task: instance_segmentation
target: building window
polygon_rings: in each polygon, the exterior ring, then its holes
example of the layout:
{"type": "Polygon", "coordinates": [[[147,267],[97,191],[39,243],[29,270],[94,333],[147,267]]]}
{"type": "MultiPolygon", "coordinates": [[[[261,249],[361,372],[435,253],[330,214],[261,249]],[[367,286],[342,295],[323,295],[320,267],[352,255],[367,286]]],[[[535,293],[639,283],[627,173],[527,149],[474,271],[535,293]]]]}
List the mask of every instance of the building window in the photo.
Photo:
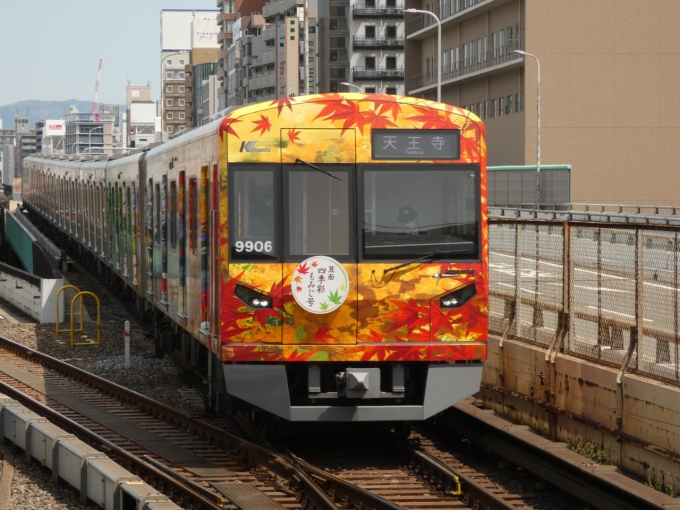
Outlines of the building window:
{"type": "Polygon", "coordinates": [[[396,69],[396,57],[386,57],[386,68],[389,69],[396,69]]]}
{"type": "Polygon", "coordinates": [[[173,64],[173,63],[172,59],[167,59],[166,61],[166,65],[168,66],[172,66],[173,64]]]}
{"type": "Polygon", "coordinates": [[[173,99],[167,99],[166,102],[166,106],[173,106],[173,99]]]}
{"type": "Polygon", "coordinates": [[[520,104],[520,94],[516,94],[515,97],[515,110],[516,112],[520,112],[521,111],[520,104]]]}
{"type": "Polygon", "coordinates": [[[375,57],[365,57],[365,65],[366,69],[375,69],[375,57]]]}
{"type": "Polygon", "coordinates": [[[396,7],[396,0],[386,0],[386,4],[385,2],[386,7],[396,7]]]}
{"type": "Polygon", "coordinates": [[[389,38],[396,38],[397,36],[397,26],[395,25],[389,25],[385,27],[385,36],[389,38]]]}
{"type": "Polygon", "coordinates": [[[173,113],[171,112],[167,112],[166,115],[166,119],[171,120],[173,119],[173,113]]]}
{"type": "Polygon", "coordinates": [[[482,62],[482,40],[483,39],[479,38],[477,40],[477,62],[478,64],[482,62]]]}
{"type": "Polygon", "coordinates": [[[506,110],[506,114],[512,114],[513,112],[513,97],[514,96],[511,95],[507,96],[506,110]]]}
{"type": "Polygon", "coordinates": [[[180,120],[184,120],[185,118],[185,113],[180,112],[178,117],[180,120]]]}
{"type": "Polygon", "coordinates": [[[166,79],[171,79],[173,78],[173,74],[172,72],[168,72],[167,74],[166,72],[166,79]]]}
{"type": "Polygon", "coordinates": [[[375,7],[375,0],[366,0],[365,3],[366,7],[375,7]]]}
{"type": "Polygon", "coordinates": [[[183,99],[179,99],[178,101],[178,105],[181,106],[185,106],[185,100],[183,99]]]}
{"type": "Polygon", "coordinates": [[[494,57],[495,59],[498,55],[498,34],[493,32],[492,37],[493,59],[494,57]]]}
{"type": "Polygon", "coordinates": [[[490,117],[495,117],[496,115],[496,99],[492,99],[494,100],[491,100],[491,106],[489,114],[490,117]]]}
{"type": "Polygon", "coordinates": [[[478,103],[477,104],[477,114],[481,119],[482,115],[482,103],[480,102],[478,103]]]}
{"type": "Polygon", "coordinates": [[[484,119],[487,118],[488,112],[488,101],[484,101],[483,108],[483,117],[484,119]]]}
{"type": "Polygon", "coordinates": [[[498,110],[499,116],[503,116],[505,107],[504,102],[504,98],[502,97],[500,98],[499,99],[499,112],[498,110]]]}
{"type": "Polygon", "coordinates": [[[485,61],[487,60],[488,44],[488,40],[487,36],[484,36],[483,41],[483,60],[485,61]]]}
{"type": "Polygon", "coordinates": [[[504,43],[505,35],[505,31],[504,29],[499,31],[499,55],[503,56],[504,52],[504,48],[505,42],[504,43]]]}
{"type": "Polygon", "coordinates": [[[397,88],[395,87],[387,87],[386,89],[386,93],[390,95],[396,95],[397,93],[397,88]]]}
{"type": "Polygon", "coordinates": [[[185,65],[185,61],[184,59],[180,59],[178,62],[179,66],[183,66],[185,65]]]}
{"type": "Polygon", "coordinates": [[[290,28],[290,33],[295,33],[295,28],[293,27],[290,28]]]}
{"type": "Polygon", "coordinates": [[[168,133],[172,133],[174,131],[174,127],[172,126],[167,126],[167,131],[168,133]]]}
{"type": "Polygon", "coordinates": [[[376,88],[374,87],[365,87],[364,90],[365,93],[374,93],[376,92],[376,88]]]}
{"type": "Polygon", "coordinates": [[[169,85],[165,87],[165,92],[168,93],[172,93],[173,91],[173,86],[171,85],[169,85]]]}
{"type": "Polygon", "coordinates": [[[180,93],[184,93],[185,91],[185,86],[178,86],[178,92],[180,93]]]}
{"type": "Polygon", "coordinates": [[[295,40],[295,36],[290,36],[290,40],[293,41],[295,40]]]}
{"type": "Polygon", "coordinates": [[[369,25],[365,26],[365,37],[368,38],[375,38],[375,28],[377,28],[373,25],[369,25]]]}
{"type": "Polygon", "coordinates": [[[178,75],[179,79],[185,79],[185,72],[179,72],[178,75]]]}

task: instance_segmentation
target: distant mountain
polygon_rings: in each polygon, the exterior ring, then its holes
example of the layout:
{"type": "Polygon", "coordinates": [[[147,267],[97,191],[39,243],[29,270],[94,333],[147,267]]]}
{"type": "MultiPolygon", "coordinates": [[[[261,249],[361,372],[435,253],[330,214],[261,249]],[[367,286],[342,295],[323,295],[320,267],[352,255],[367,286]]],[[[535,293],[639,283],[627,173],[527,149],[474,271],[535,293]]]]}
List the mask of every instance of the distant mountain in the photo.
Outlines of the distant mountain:
{"type": "Polygon", "coordinates": [[[80,113],[89,113],[92,105],[92,101],[83,101],[72,99],[64,101],[51,101],[29,100],[21,101],[0,107],[0,118],[2,118],[2,127],[5,129],[13,129],[15,125],[15,115],[26,116],[28,108],[29,125],[30,129],[34,129],[36,121],[50,119],[63,119],[69,111],[71,105],[76,105],[80,113]]]}

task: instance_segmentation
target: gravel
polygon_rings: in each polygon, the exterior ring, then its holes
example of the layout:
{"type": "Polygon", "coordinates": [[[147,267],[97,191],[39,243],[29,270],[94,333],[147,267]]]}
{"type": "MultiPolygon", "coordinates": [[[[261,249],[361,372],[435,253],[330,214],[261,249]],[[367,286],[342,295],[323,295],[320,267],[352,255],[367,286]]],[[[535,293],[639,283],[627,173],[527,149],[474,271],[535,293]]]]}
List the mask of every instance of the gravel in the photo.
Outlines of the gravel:
{"type": "MultiPolygon", "coordinates": [[[[77,286],[81,291],[90,291],[96,294],[101,304],[101,345],[71,347],[68,330],[57,335],[54,324],[38,324],[30,322],[17,322],[4,319],[0,320],[0,335],[64,361],[145,395],[194,417],[203,417],[202,397],[199,389],[191,384],[183,367],[170,357],[156,358],[153,338],[146,338],[144,326],[117,298],[94,277],[78,264],[71,264],[72,271],[65,274],[69,284],[77,286]],[[124,324],[126,320],[130,321],[130,369],[126,370],[124,366],[124,324]]],[[[79,493],[62,482],[56,487],[51,482],[51,472],[34,462],[26,464],[21,451],[15,454],[15,466],[10,509],[62,509],[99,508],[95,506],[82,507],[79,502],[79,493]]],[[[84,303],[93,322],[85,322],[85,332],[89,338],[96,338],[96,311],[92,297],[86,297],[84,303]]],[[[12,305],[2,304],[3,308],[12,305]]]]}

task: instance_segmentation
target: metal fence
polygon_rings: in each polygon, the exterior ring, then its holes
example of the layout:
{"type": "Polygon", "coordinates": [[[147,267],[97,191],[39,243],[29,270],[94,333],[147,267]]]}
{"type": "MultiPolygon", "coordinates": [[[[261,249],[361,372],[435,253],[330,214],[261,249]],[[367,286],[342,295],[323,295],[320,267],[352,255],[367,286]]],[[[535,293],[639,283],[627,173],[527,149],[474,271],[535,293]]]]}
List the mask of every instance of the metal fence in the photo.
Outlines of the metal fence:
{"type": "MultiPolygon", "coordinates": [[[[488,168],[488,202],[490,206],[509,207],[535,207],[536,197],[536,166],[497,166],[488,168]]],[[[570,179],[571,165],[547,165],[541,166],[540,173],[541,193],[540,200],[542,209],[552,209],[570,203],[570,179]]]]}
{"type": "Polygon", "coordinates": [[[544,346],[549,353],[564,352],[680,384],[679,342],[680,338],[680,229],[664,229],[652,225],[623,227],[577,223],[541,222],[492,218],[490,226],[490,330],[495,333],[544,346]]]}

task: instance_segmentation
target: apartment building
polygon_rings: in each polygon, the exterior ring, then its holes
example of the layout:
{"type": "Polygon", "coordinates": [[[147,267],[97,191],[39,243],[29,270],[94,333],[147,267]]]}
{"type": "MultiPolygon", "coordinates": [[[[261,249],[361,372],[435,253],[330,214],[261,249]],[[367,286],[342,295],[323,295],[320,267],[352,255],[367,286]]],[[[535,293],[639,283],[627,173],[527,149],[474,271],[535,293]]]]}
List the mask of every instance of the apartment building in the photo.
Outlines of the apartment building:
{"type": "Polygon", "coordinates": [[[675,191],[680,183],[680,173],[676,169],[675,148],[680,137],[680,106],[673,96],[680,83],[680,2],[651,0],[606,2],[549,2],[541,0],[406,0],[406,7],[433,11],[441,21],[441,56],[437,55],[437,24],[432,16],[406,13],[406,70],[408,95],[435,99],[438,64],[442,72],[441,86],[442,102],[465,106],[484,119],[488,137],[488,165],[536,165],[537,154],[538,59],[540,66],[540,164],[571,164],[571,196],[572,202],[680,205],[680,196],[675,191]],[[534,56],[519,55],[516,50],[524,51],[534,56]]]}
{"type": "Polygon", "coordinates": [[[192,126],[191,99],[190,91],[192,87],[190,76],[193,69],[185,67],[191,64],[192,49],[213,49],[215,59],[219,51],[222,22],[221,10],[187,10],[163,9],[161,13],[161,124],[164,137],[170,137],[192,126]]]}
{"type": "Polygon", "coordinates": [[[239,17],[248,16],[255,13],[260,13],[267,0],[217,0],[217,6],[219,10],[218,24],[220,29],[218,39],[220,50],[218,54],[218,60],[216,68],[216,74],[221,85],[219,92],[225,102],[230,94],[229,83],[234,77],[232,71],[230,79],[230,70],[235,69],[229,66],[230,59],[233,64],[234,59],[233,50],[230,58],[229,50],[236,40],[234,36],[234,25],[239,17]]]}

